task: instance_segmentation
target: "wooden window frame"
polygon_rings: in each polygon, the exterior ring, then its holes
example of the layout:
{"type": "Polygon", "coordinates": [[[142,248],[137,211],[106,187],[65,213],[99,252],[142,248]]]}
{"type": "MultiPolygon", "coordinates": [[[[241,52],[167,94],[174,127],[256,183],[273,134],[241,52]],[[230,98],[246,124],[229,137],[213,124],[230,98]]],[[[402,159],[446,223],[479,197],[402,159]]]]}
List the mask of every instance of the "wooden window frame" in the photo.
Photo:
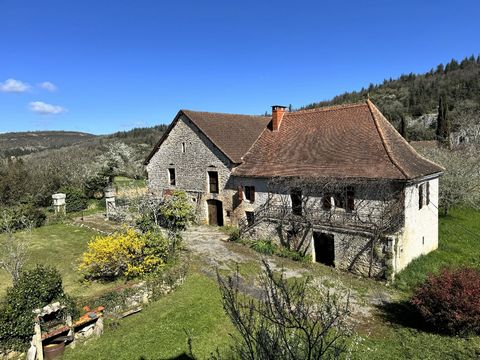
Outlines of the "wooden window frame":
{"type": "Polygon", "coordinates": [[[219,181],[218,172],[216,171],[208,171],[208,179],[209,193],[218,194],[219,192],[219,181]]]}

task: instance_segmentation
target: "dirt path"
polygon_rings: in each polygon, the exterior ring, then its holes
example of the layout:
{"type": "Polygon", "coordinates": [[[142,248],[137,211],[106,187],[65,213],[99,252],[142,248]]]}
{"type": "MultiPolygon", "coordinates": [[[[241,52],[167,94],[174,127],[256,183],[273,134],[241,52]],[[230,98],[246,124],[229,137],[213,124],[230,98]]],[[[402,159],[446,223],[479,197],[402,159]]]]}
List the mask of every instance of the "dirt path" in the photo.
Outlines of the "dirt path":
{"type": "MultiPolygon", "coordinates": [[[[317,275],[312,272],[309,265],[296,263],[290,267],[287,262],[273,256],[263,256],[240,244],[228,243],[228,237],[217,228],[209,226],[196,226],[189,229],[183,236],[185,245],[191,252],[193,256],[205,266],[202,271],[214,277],[216,269],[231,271],[235,271],[235,264],[249,264],[256,263],[260,270],[261,260],[265,259],[273,270],[284,272],[286,278],[297,277],[302,277],[313,274],[313,286],[320,288],[325,288],[325,284],[329,284],[328,287],[332,293],[350,293],[351,310],[356,322],[365,324],[369,322],[377,306],[391,301],[391,292],[380,283],[372,289],[366,291],[354,289],[351,285],[342,280],[350,276],[360,282],[354,275],[344,274],[340,276],[336,273],[317,275]]],[[[245,280],[242,285],[243,290],[253,296],[259,296],[259,288],[245,280]]],[[[372,283],[372,281],[365,279],[366,282],[372,283]]]]}

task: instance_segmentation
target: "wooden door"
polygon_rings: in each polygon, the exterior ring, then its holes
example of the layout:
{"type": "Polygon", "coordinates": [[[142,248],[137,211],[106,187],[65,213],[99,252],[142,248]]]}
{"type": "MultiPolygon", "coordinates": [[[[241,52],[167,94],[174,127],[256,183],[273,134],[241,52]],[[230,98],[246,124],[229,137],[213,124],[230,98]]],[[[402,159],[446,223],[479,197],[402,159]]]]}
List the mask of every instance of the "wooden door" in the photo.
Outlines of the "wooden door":
{"type": "Polygon", "coordinates": [[[212,200],[207,200],[208,212],[208,221],[209,225],[214,225],[223,226],[223,209],[222,202],[218,200],[210,199],[212,200]]]}

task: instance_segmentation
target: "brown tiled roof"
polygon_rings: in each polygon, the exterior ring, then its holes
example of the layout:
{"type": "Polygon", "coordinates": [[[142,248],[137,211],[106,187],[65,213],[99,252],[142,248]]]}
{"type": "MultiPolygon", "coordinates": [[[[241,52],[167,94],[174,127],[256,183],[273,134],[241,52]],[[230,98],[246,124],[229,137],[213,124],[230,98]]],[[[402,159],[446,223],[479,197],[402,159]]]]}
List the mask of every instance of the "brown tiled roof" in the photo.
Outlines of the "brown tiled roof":
{"type": "Polygon", "coordinates": [[[181,110],[213,143],[235,163],[240,163],[242,157],[250,148],[258,138],[270,121],[272,117],[262,116],[202,112],[187,110],[181,110]]]}
{"type": "Polygon", "coordinates": [[[187,110],[180,110],[175,119],[147,158],[144,164],[147,164],[166,138],[171,130],[175,125],[179,117],[183,114],[218,148],[234,163],[240,163],[242,157],[255,142],[271,120],[271,117],[262,116],[216,113],[187,110]]]}
{"type": "Polygon", "coordinates": [[[402,137],[371,102],[368,101],[360,104],[338,106],[293,112],[285,114],[278,131],[272,131],[267,128],[243,158],[243,163],[233,170],[233,174],[239,176],[265,177],[280,176],[332,177],[341,178],[394,179],[402,180],[411,179],[431,174],[442,172],[442,168],[420,156],[402,137]]]}

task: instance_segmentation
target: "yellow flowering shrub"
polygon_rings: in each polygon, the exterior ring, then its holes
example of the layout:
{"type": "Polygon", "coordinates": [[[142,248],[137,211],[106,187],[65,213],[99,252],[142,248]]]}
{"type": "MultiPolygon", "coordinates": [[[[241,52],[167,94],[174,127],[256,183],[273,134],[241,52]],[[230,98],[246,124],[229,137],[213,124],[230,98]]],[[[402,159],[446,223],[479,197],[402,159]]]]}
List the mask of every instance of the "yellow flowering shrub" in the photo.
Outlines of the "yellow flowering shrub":
{"type": "Polygon", "coordinates": [[[148,232],[143,234],[139,234],[133,229],[129,228],[124,231],[105,236],[95,236],[88,244],[87,251],[83,254],[79,268],[84,273],[86,277],[110,279],[121,276],[132,277],[140,276],[154,271],[164,264],[168,257],[169,247],[168,240],[159,232],[148,232]]]}

